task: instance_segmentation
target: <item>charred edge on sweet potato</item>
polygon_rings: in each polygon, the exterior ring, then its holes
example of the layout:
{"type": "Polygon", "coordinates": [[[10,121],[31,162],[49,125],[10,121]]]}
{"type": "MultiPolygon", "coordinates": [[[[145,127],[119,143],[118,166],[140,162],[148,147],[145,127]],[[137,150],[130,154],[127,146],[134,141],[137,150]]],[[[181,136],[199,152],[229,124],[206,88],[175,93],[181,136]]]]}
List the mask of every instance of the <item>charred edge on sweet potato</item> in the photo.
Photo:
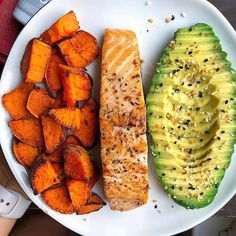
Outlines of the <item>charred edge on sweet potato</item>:
{"type": "Polygon", "coordinates": [[[42,114],[46,112],[51,105],[55,102],[54,98],[50,97],[46,90],[42,88],[35,88],[29,95],[27,103],[27,108],[30,112],[31,114],[37,118],[39,118],[42,114]]]}
{"type": "Polygon", "coordinates": [[[63,58],[59,51],[60,50],[54,49],[53,50],[50,57],[49,58],[46,69],[45,78],[48,89],[53,93],[57,93],[62,87],[61,79],[60,77],[59,64],[67,65],[63,58]]]}
{"type": "Polygon", "coordinates": [[[61,17],[47,30],[41,34],[41,38],[45,41],[51,44],[53,44],[62,39],[66,37],[69,37],[74,35],[79,29],[80,28],[79,23],[74,12],[73,11],[69,11],[69,12],[61,17]]]}
{"type": "Polygon", "coordinates": [[[22,83],[14,89],[8,93],[4,94],[2,97],[2,103],[5,108],[15,120],[19,120],[19,119],[23,118],[29,114],[29,112],[26,107],[29,94],[30,94],[33,89],[33,84],[22,82],[24,83],[22,83]]]}
{"type": "Polygon", "coordinates": [[[28,168],[30,168],[35,160],[36,160],[40,153],[38,148],[22,142],[18,140],[14,139],[13,144],[13,150],[15,157],[20,164],[28,168]]]}
{"type": "Polygon", "coordinates": [[[81,110],[81,124],[79,129],[74,131],[73,132],[73,133],[81,142],[85,147],[89,147],[93,146],[98,136],[99,128],[99,108],[97,103],[95,99],[93,98],[92,98],[80,108],[81,110]]]}
{"type": "Polygon", "coordinates": [[[98,57],[99,53],[99,49],[98,44],[95,37],[89,33],[81,30],[73,37],[65,40],[59,43],[58,45],[61,51],[61,52],[65,59],[69,66],[78,67],[84,68],[91,63],[98,57]]]}
{"type": "Polygon", "coordinates": [[[89,182],[91,179],[95,174],[95,167],[93,162],[90,157],[89,153],[83,148],[81,146],[73,145],[67,145],[65,148],[64,152],[64,156],[65,164],[64,166],[66,175],[72,178],[77,180],[81,180],[89,182]]]}
{"type": "Polygon", "coordinates": [[[41,194],[42,198],[47,205],[54,210],[63,214],[72,214],[73,212],[73,207],[72,202],[70,198],[69,193],[66,187],[65,186],[61,186],[56,188],[47,190],[45,191],[41,194]]]}
{"type": "Polygon", "coordinates": [[[63,127],[57,122],[53,119],[47,116],[42,116],[41,118],[43,130],[44,139],[47,153],[51,153],[55,151],[63,142],[66,136],[66,133],[63,127]]]}
{"type": "Polygon", "coordinates": [[[8,122],[10,123],[8,123],[14,136],[23,142],[30,145],[38,147],[42,147],[44,146],[44,142],[42,128],[41,123],[38,119],[34,118],[28,118],[30,119],[16,120],[18,121],[12,120],[8,122]]]}
{"type": "Polygon", "coordinates": [[[31,168],[31,180],[32,188],[35,194],[39,194],[48,189],[56,186],[56,185],[61,183],[60,179],[58,178],[58,174],[55,170],[50,161],[45,159],[44,157],[40,157],[40,158],[36,160],[33,164],[31,168]]]}
{"type": "Polygon", "coordinates": [[[52,109],[49,111],[49,115],[60,124],[65,127],[71,129],[77,129],[80,127],[81,121],[81,113],[80,109],[74,108],[60,108],[58,109],[52,109]]]}
{"type": "Polygon", "coordinates": [[[90,76],[83,70],[79,68],[73,68],[68,66],[62,65],[59,66],[59,67],[63,89],[63,98],[66,103],[67,107],[75,107],[78,101],[86,100],[90,98],[91,96],[92,83],[91,82],[92,80],[90,76]]]}
{"type": "Polygon", "coordinates": [[[88,201],[91,195],[91,189],[88,183],[83,181],[78,180],[68,179],[67,182],[66,182],[70,197],[71,198],[73,207],[76,212],[82,207],[87,204],[88,201]]]}

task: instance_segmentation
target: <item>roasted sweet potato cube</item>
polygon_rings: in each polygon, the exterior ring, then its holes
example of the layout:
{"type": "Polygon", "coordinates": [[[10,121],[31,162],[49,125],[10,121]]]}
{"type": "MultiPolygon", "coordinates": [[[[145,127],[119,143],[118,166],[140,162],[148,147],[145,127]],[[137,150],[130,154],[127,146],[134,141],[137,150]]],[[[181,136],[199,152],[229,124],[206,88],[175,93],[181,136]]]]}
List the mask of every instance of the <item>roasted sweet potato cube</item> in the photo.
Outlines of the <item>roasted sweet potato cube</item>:
{"type": "Polygon", "coordinates": [[[21,71],[25,80],[25,82],[39,83],[43,81],[45,73],[45,71],[48,59],[51,53],[51,47],[47,44],[43,42],[38,39],[32,39],[27,46],[21,62],[21,71]]]}
{"type": "Polygon", "coordinates": [[[78,210],[75,212],[79,215],[82,215],[87,214],[100,210],[103,206],[103,204],[89,204],[87,205],[82,206],[79,210],[78,210]]]}
{"type": "Polygon", "coordinates": [[[5,108],[10,114],[13,118],[13,119],[17,120],[22,118],[29,114],[29,112],[26,107],[27,103],[28,97],[30,93],[33,89],[33,84],[23,82],[16,88],[10,92],[2,96],[2,103],[5,108]]]}
{"type": "Polygon", "coordinates": [[[32,166],[31,171],[31,183],[35,194],[37,194],[41,193],[46,190],[60,183],[61,182],[59,178],[58,179],[58,174],[49,160],[44,159],[46,158],[41,158],[37,160],[36,161],[32,166]]]}
{"type": "Polygon", "coordinates": [[[94,143],[96,139],[98,134],[99,122],[99,112],[98,105],[93,97],[89,101],[80,108],[82,116],[81,117],[81,124],[79,129],[74,131],[73,132],[73,133],[81,142],[85,147],[91,147],[94,143]]]}
{"type": "Polygon", "coordinates": [[[67,105],[67,107],[75,107],[78,100],[79,101],[89,99],[91,95],[91,91],[92,87],[90,76],[84,71],[78,68],[74,68],[63,65],[60,65],[60,72],[63,88],[63,98],[67,105]]]}
{"type": "Polygon", "coordinates": [[[71,197],[73,207],[75,211],[77,211],[88,202],[88,198],[89,199],[91,194],[91,190],[89,184],[83,181],[68,179],[66,183],[69,191],[70,199],[71,197]]]}
{"type": "Polygon", "coordinates": [[[95,167],[93,162],[90,157],[89,153],[83,148],[81,146],[75,145],[67,145],[65,148],[64,152],[64,156],[65,164],[64,166],[66,175],[74,179],[79,180],[89,181],[95,173],[95,167]]]}
{"type": "Polygon", "coordinates": [[[18,121],[13,120],[8,123],[14,136],[20,140],[25,143],[33,146],[40,147],[44,146],[44,141],[41,123],[38,119],[34,118],[29,118],[31,119],[17,120],[18,121]]]}
{"type": "Polygon", "coordinates": [[[43,130],[44,139],[47,153],[51,153],[55,151],[63,142],[66,136],[66,133],[63,127],[57,122],[53,119],[47,116],[42,116],[41,118],[43,130]]]}
{"type": "Polygon", "coordinates": [[[49,89],[52,93],[56,93],[58,91],[62,88],[61,78],[60,77],[59,66],[60,64],[64,64],[65,65],[66,63],[60,53],[57,49],[53,49],[53,50],[47,64],[45,76],[46,83],[49,89]]]}
{"type": "Polygon", "coordinates": [[[45,89],[41,88],[35,88],[29,95],[27,103],[27,108],[30,112],[31,114],[37,118],[43,114],[54,102],[54,99],[48,95],[47,91],[45,89]]]}
{"type": "Polygon", "coordinates": [[[73,207],[72,202],[69,195],[67,188],[65,186],[61,186],[56,188],[55,188],[44,191],[41,195],[43,199],[48,206],[54,210],[63,214],[72,214],[73,212],[73,207]]]}
{"type": "Polygon", "coordinates": [[[71,11],[61,17],[47,30],[43,33],[41,34],[41,38],[45,41],[51,44],[53,44],[58,41],[66,37],[68,37],[72,36],[78,31],[80,27],[75,14],[73,11],[71,11]]]}
{"type": "Polygon", "coordinates": [[[90,64],[92,62],[98,57],[99,53],[99,48],[95,37],[85,31],[80,31],[73,37],[65,40],[59,43],[58,45],[61,51],[61,52],[65,59],[68,64],[69,65],[73,67],[79,67],[83,68],[90,64]]]}
{"type": "Polygon", "coordinates": [[[70,129],[77,129],[80,127],[81,119],[81,113],[80,109],[74,108],[61,108],[57,109],[51,109],[49,113],[49,115],[59,123],[65,127],[69,128],[70,129]]]}
{"type": "Polygon", "coordinates": [[[101,197],[97,194],[93,192],[88,202],[88,204],[99,204],[106,205],[106,204],[101,197]]]}
{"type": "Polygon", "coordinates": [[[52,162],[64,162],[64,158],[62,149],[59,149],[55,150],[55,151],[51,153],[46,156],[46,159],[50,160],[52,162]]]}
{"type": "Polygon", "coordinates": [[[73,135],[68,135],[64,143],[64,145],[70,144],[79,145],[80,145],[80,143],[78,139],[73,135]]]}
{"type": "Polygon", "coordinates": [[[13,151],[16,158],[18,162],[24,166],[29,167],[31,167],[33,163],[37,158],[39,156],[39,152],[38,148],[27,144],[17,140],[14,140],[13,143],[13,151]]]}
{"type": "Polygon", "coordinates": [[[62,108],[64,106],[63,93],[62,91],[59,91],[56,96],[54,100],[54,102],[51,106],[52,109],[62,108]]]}

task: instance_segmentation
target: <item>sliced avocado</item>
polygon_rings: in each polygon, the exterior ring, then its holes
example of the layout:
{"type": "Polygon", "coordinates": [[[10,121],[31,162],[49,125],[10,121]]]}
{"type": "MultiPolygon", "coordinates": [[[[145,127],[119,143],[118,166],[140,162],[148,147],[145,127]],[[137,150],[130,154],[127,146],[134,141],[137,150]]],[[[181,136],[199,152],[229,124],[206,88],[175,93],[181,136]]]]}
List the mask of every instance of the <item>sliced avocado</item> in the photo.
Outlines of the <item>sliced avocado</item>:
{"type": "Polygon", "coordinates": [[[236,73],[231,67],[231,63],[226,59],[227,55],[222,49],[218,38],[214,33],[211,27],[206,24],[201,23],[189,28],[184,28],[177,31],[173,40],[171,40],[160,59],[147,98],[147,114],[149,131],[152,138],[152,150],[156,167],[156,173],[167,192],[178,203],[187,208],[199,208],[204,207],[212,202],[218,190],[220,184],[229,165],[234,148],[236,129],[236,103],[235,105],[236,93],[235,85],[236,81],[236,73]]]}

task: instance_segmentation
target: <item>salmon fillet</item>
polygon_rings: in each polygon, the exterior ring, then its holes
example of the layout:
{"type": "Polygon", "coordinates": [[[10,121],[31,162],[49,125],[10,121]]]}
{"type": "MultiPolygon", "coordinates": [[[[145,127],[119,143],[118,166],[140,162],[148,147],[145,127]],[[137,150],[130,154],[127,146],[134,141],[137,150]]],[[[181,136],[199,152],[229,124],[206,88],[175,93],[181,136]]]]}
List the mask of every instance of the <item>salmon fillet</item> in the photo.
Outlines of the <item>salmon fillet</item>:
{"type": "Polygon", "coordinates": [[[100,100],[100,123],[101,145],[101,153],[103,168],[104,190],[112,210],[126,211],[140,206],[146,203],[148,198],[148,178],[147,155],[146,122],[146,110],[141,77],[139,51],[136,36],[134,32],[126,30],[106,29],[102,52],[102,66],[101,77],[100,100]]]}

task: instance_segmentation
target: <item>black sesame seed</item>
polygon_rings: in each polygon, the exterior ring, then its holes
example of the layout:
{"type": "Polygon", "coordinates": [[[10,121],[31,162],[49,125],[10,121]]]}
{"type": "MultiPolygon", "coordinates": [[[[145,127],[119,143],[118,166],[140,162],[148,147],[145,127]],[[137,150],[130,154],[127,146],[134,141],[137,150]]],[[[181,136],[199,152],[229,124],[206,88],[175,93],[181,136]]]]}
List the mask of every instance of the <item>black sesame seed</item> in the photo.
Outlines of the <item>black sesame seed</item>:
{"type": "Polygon", "coordinates": [[[226,99],[225,104],[228,104],[228,100],[227,101],[226,99]]]}
{"type": "Polygon", "coordinates": [[[202,192],[200,193],[201,197],[204,193],[202,192]]]}
{"type": "Polygon", "coordinates": [[[225,131],[221,131],[222,134],[226,132],[225,131]]]}
{"type": "Polygon", "coordinates": [[[188,86],[190,87],[194,84],[191,83],[189,83],[188,86]]]}
{"type": "Polygon", "coordinates": [[[218,136],[217,139],[220,140],[222,139],[218,136]]]}
{"type": "Polygon", "coordinates": [[[154,208],[157,209],[157,205],[155,205],[154,208]]]}
{"type": "Polygon", "coordinates": [[[193,151],[191,147],[188,151],[189,154],[192,154],[192,150],[193,151]]]}
{"type": "Polygon", "coordinates": [[[199,111],[200,109],[200,107],[198,107],[197,106],[196,111],[199,111]]]}
{"type": "Polygon", "coordinates": [[[202,140],[204,139],[200,139],[200,142],[204,141],[202,140]]]}
{"type": "Polygon", "coordinates": [[[194,52],[191,51],[189,51],[188,54],[190,55],[194,52]]]}
{"type": "Polygon", "coordinates": [[[173,14],[171,17],[172,22],[173,21],[175,20],[175,16],[173,14]]]}
{"type": "Polygon", "coordinates": [[[200,84],[202,82],[199,80],[198,79],[197,84],[200,84]]]}
{"type": "Polygon", "coordinates": [[[205,59],[204,62],[207,62],[208,60],[209,59],[205,59]]]}
{"type": "Polygon", "coordinates": [[[225,113],[225,110],[221,109],[221,112],[225,113]]]}
{"type": "Polygon", "coordinates": [[[162,87],[163,85],[163,83],[160,83],[159,86],[162,87]]]}
{"type": "Polygon", "coordinates": [[[175,189],[175,186],[173,185],[170,187],[173,189],[175,189]]]}
{"type": "Polygon", "coordinates": [[[176,141],[173,143],[176,144],[178,142],[176,141]]]}
{"type": "Polygon", "coordinates": [[[198,97],[201,98],[203,97],[203,93],[200,91],[199,90],[198,97]]]}
{"type": "Polygon", "coordinates": [[[217,73],[220,69],[221,68],[216,68],[215,70],[217,73]]]}

